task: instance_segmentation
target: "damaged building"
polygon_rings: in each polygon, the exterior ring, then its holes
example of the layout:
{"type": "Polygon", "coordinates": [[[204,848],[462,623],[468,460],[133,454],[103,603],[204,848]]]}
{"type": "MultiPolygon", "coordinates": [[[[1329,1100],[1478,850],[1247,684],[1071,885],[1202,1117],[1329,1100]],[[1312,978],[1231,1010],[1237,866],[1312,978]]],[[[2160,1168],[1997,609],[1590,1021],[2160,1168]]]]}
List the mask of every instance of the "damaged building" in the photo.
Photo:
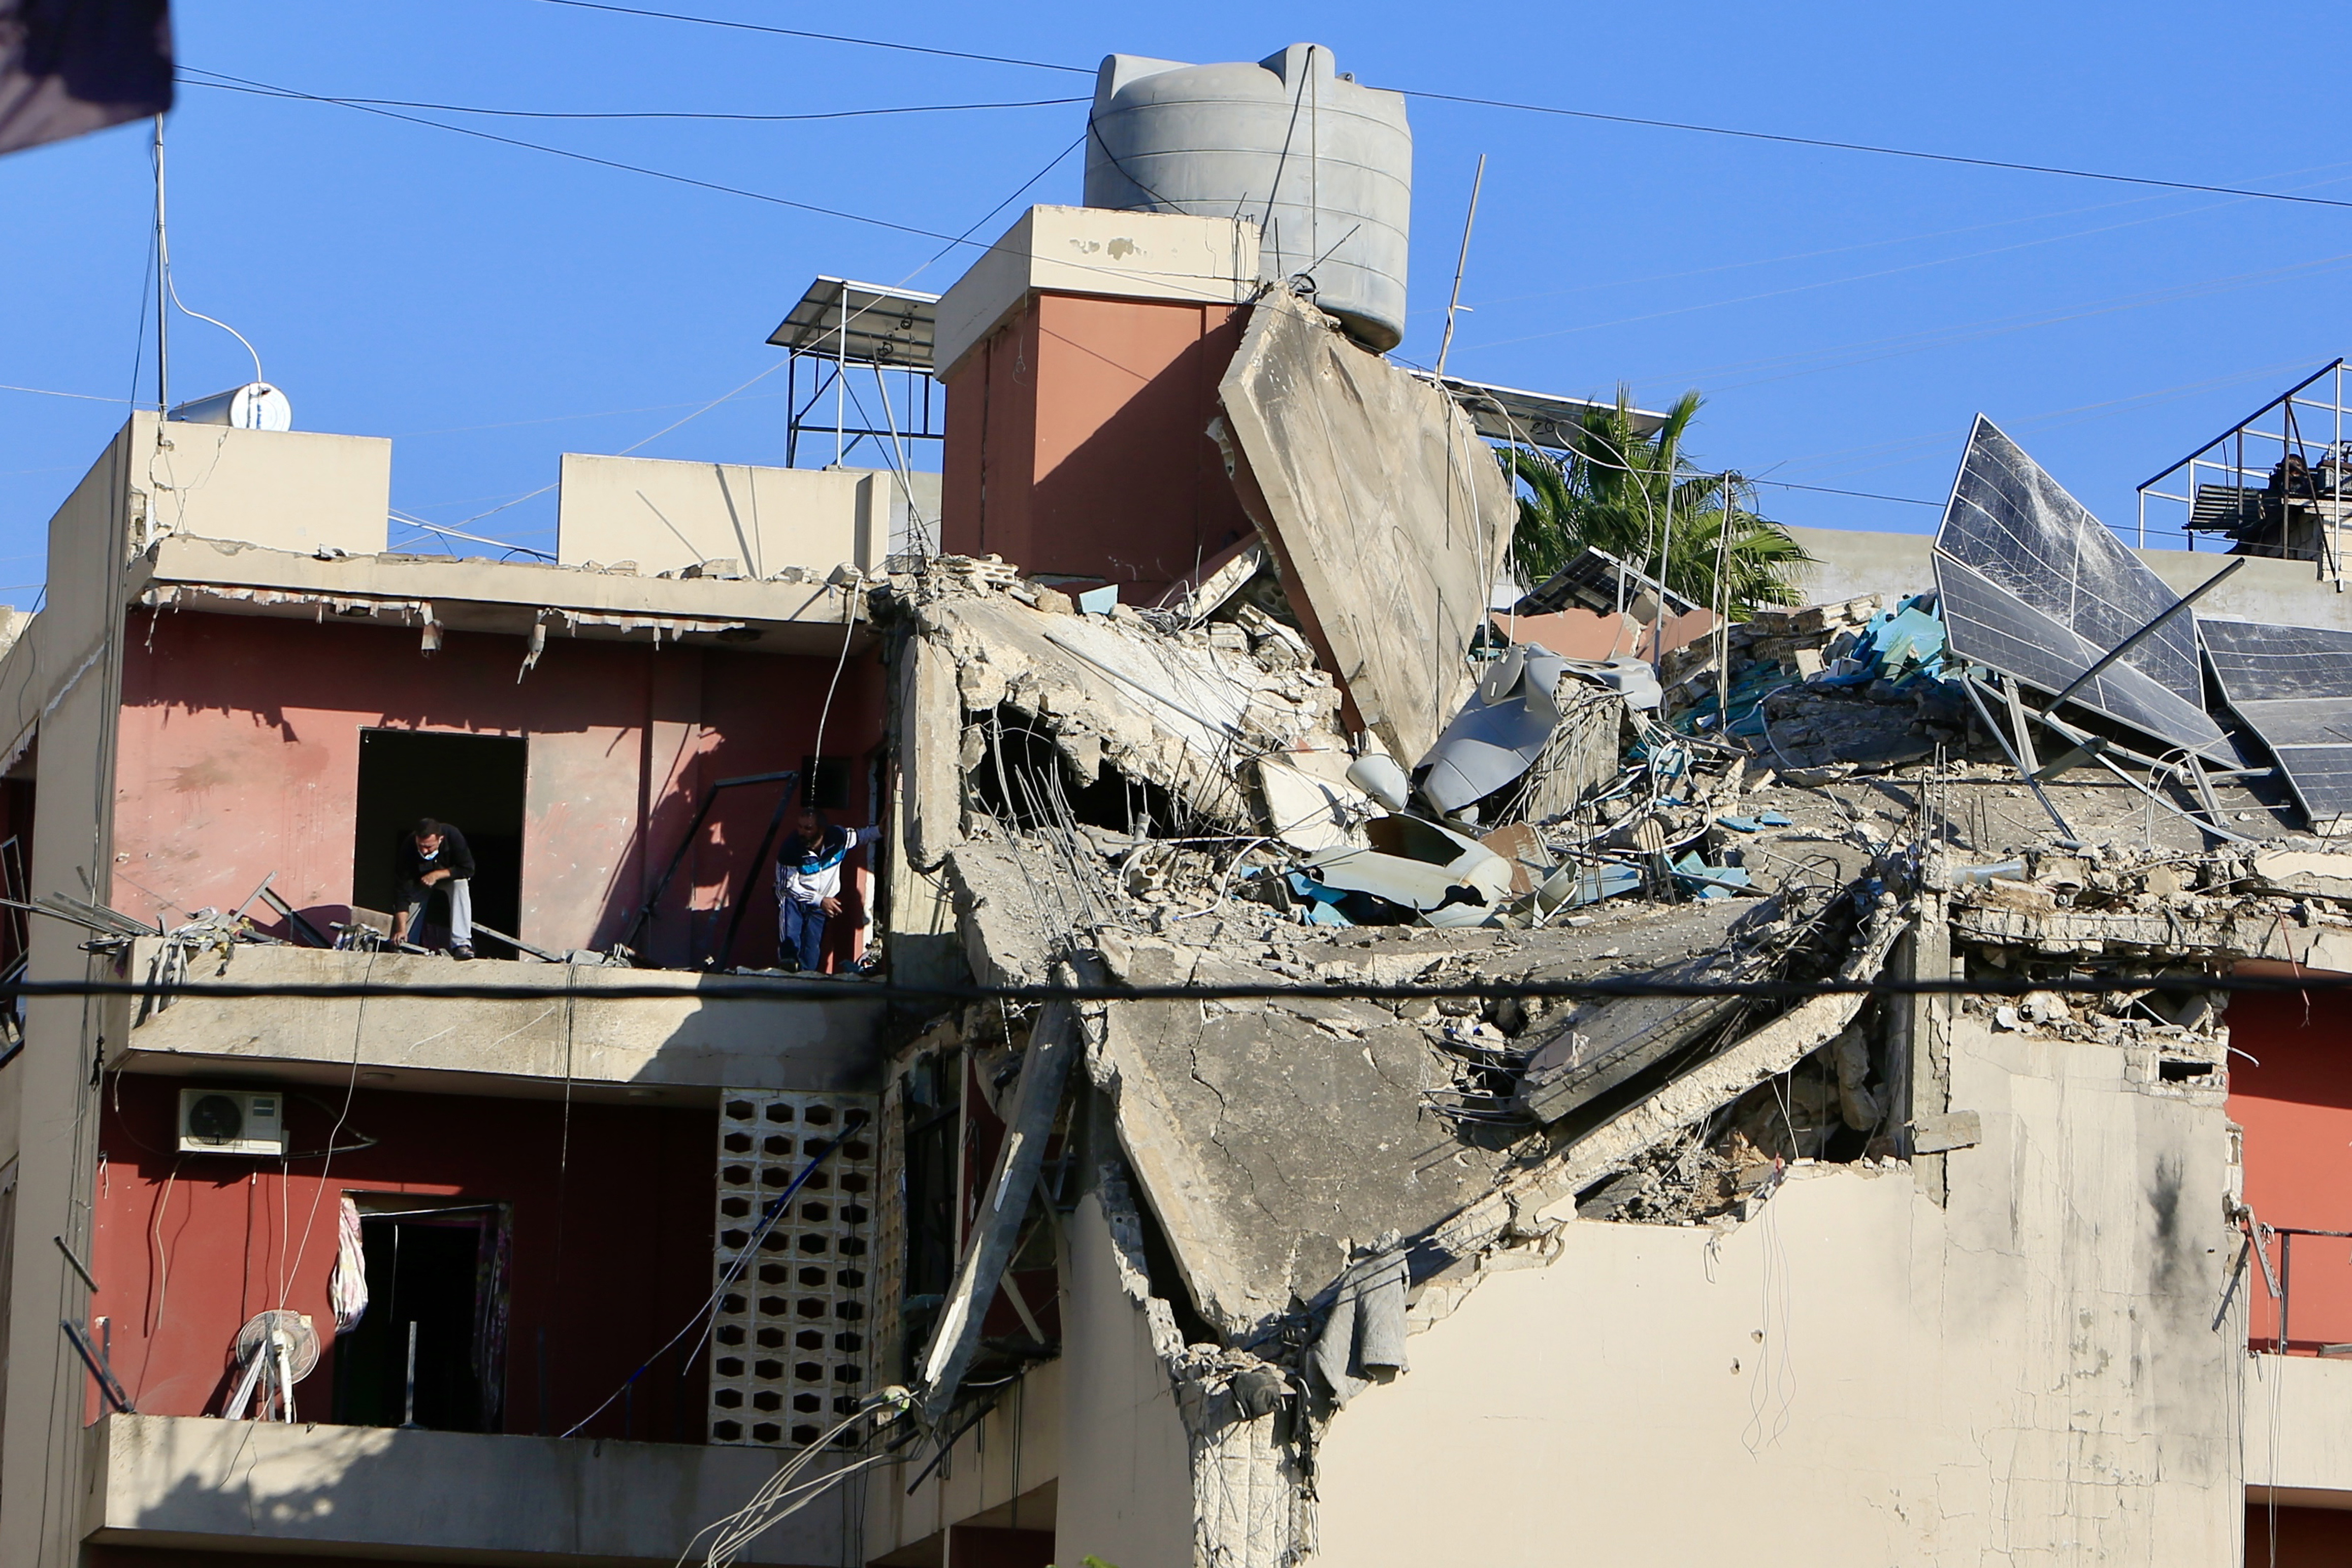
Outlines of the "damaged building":
{"type": "Polygon", "coordinates": [[[567,458],[557,560],[528,564],[388,552],[382,442],[132,420],[52,526],[49,607],[8,627],[4,955],[17,974],[114,984],[23,1000],[0,1073],[7,1339],[0,1551],[13,1563],[204,1568],[250,1561],[1183,1568],[1534,1562],[2327,1563],[2351,1533],[2352,1196],[2337,987],[2352,971],[2351,751],[2332,727],[2352,684],[2352,614],[2308,562],[2132,551],[1988,419],[1979,421],[1935,538],[1806,532],[1802,605],[1738,619],[1599,551],[1504,593],[1517,504],[1496,443],[1552,448],[1587,404],[1418,374],[1387,357],[1403,264],[1370,235],[1327,290],[1253,217],[1121,194],[1150,109],[1208,88],[1286,104],[1303,83],[1386,136],[1403,112],[1301,45],[1255,67],[1108,61],[1097,110],[1124,114],[1080,207],[1032,208],[941,298],[867,290],[911,335],[853,345],[845,283],[824,353],[928,370],[947,395],[937,545],[875,521],[889,476],[567,458]],[[772,863],[793,805],[877,828],[822,976],[776,973],[772,863]],[[483,955],[466,966],[389,939],[383,864],[416,814],[474,832],[483,955]],[[191,1123],[206,1096],[275,1127],[191,1123]]]}

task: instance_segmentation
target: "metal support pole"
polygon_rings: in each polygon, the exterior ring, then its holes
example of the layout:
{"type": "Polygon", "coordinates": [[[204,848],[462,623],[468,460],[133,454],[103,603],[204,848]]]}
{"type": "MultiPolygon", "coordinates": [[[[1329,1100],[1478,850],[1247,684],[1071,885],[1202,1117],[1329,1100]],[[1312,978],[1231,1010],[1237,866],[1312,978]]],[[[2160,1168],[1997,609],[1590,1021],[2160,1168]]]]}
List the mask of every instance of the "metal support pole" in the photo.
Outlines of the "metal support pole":
{"type": "Polygon", "coordinates": [[[2279,1232],[2281,1238],[2281,1258],[2279,1272],[2279,1308],[2277,1342],[2279,1353],[2285,1354],[2290,1342],[2289,1318],[2291,1308],[2291,1278],[2293,1231],[2279,1232]]]}
{"type": "Polygon", "coordinates": [[[157,378],[159,419],[170,407],[168,387],[168,311],[169,306],[168,256],[165,222],[165,183],[163,116],[158,112],[153,122],[153,151],[155,168],[155,200],[154,204],[157,257],[157,378]]]}
{"type": "Polygon", "coordinates": [[[2148,636],[2242,568],[2249,558],[2239,557],[2122,640],[2093,664],[2053,698],[2048,706],[2052,712],[2148,636]]]}
{"type": "Polygon", "coordinates": [[[835,468],[839,468],[845,464],[844,428],[845,422],[845,391],[846,332],[848,319],[848,283],[843,281],[837,307],[835,384],[836,401],[836,441],[835,468]]]}
{"type": "Polygon", "coordinates": [[[418,1322],[412,1319],[407,1322],[406,1351],[406,1364],[404,1384],[404,1417],[402,1426],[404,1429],[416,1429],[418,1425],[415,1419],[415,1380],[418,1342],[418,1322]]]}
{"type": "Polygon", "coordinates": [[[788,349],[787,416],[788,414],[786,468],[794,467],[800,422],[797,416],[798,364],[801,355],[797,348],[788,349]]]}

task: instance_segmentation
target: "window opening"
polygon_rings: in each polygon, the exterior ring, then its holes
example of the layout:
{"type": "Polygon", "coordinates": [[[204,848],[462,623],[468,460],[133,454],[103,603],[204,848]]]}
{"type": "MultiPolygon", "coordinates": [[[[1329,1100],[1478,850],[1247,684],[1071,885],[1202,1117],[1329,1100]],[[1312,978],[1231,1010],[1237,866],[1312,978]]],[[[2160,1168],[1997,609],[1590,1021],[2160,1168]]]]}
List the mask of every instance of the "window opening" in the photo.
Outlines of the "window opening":
{"type": "Polygon", "coordinates": [[[504,1204],[430,1206],[430,1200],[402,1194],[358,1194],[369,1306],[357,1326],[337,1340],[334,1351],[334,1420],[340,1425],[399,1426],[406,1417],[410,1326],[415,1328],[415,1421],[421,1428],[491,1433],[500,1429],[509,1247],[509,1211],[504,1204]]]}

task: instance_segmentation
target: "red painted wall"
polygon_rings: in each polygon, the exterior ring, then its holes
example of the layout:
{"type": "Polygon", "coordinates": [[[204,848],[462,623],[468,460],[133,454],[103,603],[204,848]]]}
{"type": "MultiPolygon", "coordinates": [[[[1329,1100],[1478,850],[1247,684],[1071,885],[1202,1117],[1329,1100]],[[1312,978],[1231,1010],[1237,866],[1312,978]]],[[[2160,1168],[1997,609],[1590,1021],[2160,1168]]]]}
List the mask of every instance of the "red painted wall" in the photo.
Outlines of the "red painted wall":
{"type": "MultiPolygon", "coordinates": [[[[2235,996],[2226,1013],[2233,1049],[2230,1069],[2229,1115],[2243,1129],[2245,1200],[2264,1224],[2319,1230],[2352,1231],[2352,1020],[2335,999],[2289,993],[2235,996]]],[[[2310,1352],[2321,1345],[2352,1342],[2352,1241],[2301,1237],[2292,1243],[2290,1349],[2310,1352]]],[[[2274,1345],[2278,1331],[2277,1314],[2259,1271],[2250,1263],[2251,1275],[2240,1287],[2250,1294],[2250,1337],[2257,1346],[2274,1345]]],[[[2273,1245],[2274,1268],[2284,1247],[2273,1245]]]]}
{"type": "Polygon", "coordinates": [[[1215,387],[1238,348],[1246,308],[1045,294],[965,358],[948,382],[942,511],[944,548],[961,554],[997,553],[1031,574],[1117,581],[1126,601],[1153,604],[1170,585],[1251,531],[1207,426],[1218,412],[1215,387]]]}
{"type": "MultiPolygon", "coordinates": [[[[324,1422],[331,1412],[333,1324],[327,1289],[336,1254],[340,1196],[346,1191],[407,1193],[511,1205],[512,1263],[504,1430],[530,1434],[539,1424],[538,1338],[546,1331],[549,1426],[559,1433],[583,1418],[696,1312],[709,1292],[715,1247],[717,1120],[713,1110],[572,1103],[567,1119],[561,1102],[359,1090],[337,1142],[377,1141],[372,1148],[289,1162],[174,1152],[178,1080],[121,1074],[106,1089],[91,1266],[101,1286],[91,1312],[111,1319],[112,1365],[142,1413],[184,1415],[216,1413],[231,1387],[228,1354],[238,1327],[254,1313],[280,1305],[311,1315],[325,1346],[318,1369],[297,1387],[298,1415],[324,1422]]],[[[631,1428],[639,1439],[675,1440],[678,1410],[677,1363],[667,1357],[637,1383],[631,1428]]],[[[343,1094],[325,1089],[288,1094],[289,1135],[296,1152],[324,1149],[343,1094]]],[[[702,1441],[708,1362],[697,1357],[684,1384],[687,1441],[702,1441]]],[[[624,1415],[617,1401],[583,1436],[621,1436],[624,1415]]]]}
{"type": "MultiPolygon", "coordinates": [[[[683,836],[700,792],[713,779],[798,767],[812,750],[834,660],[554,637],[536,668],[518,680],[521,639],[450,632],[439,654],[424,656],[414,630],[215,615],[137,612],[131,619],[119,753],[114,903],[134,915],[237,906],[274,870],[276,889],[320,922],[344,918],[350,899],[361,730],[373,726],[529,737],[531,773],[524,845],[522,938],[548,948],[602,947],[620,937],[683,836]]],[[[672,965],[708,951],[724,931],[719,910],[751,879],[759,884],[735,952],[740,963],[772,963],[777,920],[766,872],[748,867],[778,797],[771,787],[726,792],[667,899],[646,955],[672,965]]],[[[870,821],[862,780],[882,729],[882,681],[877,657],[867,653],[845,668],[825,727],[825,751],[859,761],[850,824],[870,821]]],[[[845,921],[832,933],[836,952],[847,954],[854,927],[845,921]]]]}

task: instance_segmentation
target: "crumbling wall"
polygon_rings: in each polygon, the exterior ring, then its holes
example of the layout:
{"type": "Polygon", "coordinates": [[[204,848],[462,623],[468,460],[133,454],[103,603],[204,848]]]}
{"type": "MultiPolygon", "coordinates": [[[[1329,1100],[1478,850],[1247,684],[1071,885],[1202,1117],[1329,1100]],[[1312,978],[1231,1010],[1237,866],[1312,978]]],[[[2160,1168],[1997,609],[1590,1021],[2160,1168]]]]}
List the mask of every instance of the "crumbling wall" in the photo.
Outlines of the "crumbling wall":
{"type": "Polygon", "coordinates": [[[1837,1564],[2028,1563],[2205,1564],[2233,1560],[2240,1493],[2234,1407],[2239,1352],[2213,1325],[2229,1258],[2227,1135],[2217,1088],[2162,1081],[2133,1051],[1962,1017],[1951,1034],[1951,1104],[1979,1113],[1982,1142],[1948,1153],[1949,1206],[1937,1207],[1905,1164],[1799,1165],[1747,1224],[1721,1228],[1577,1222],[1566,1202],[1539,1216],[1561,1222],[1556,1264],[1497,1275],[1457,1304],[1444,1330],[1413,1340],[1412,1373],[1355,1399],[1326,1433],[1317,1459],[1322,1557],[1355,1565],[1525,1561],[1532,1542],[1574,1540],[1577,1560],[1602,1563],[1753,1560],[1837,1564]],[[1476,1499],[1476,1506],[1398,1509],[1401,1497],[1476,1499]],[[1690,1506],[1625,1508],[1664,1489],[1690,1506]]]}

